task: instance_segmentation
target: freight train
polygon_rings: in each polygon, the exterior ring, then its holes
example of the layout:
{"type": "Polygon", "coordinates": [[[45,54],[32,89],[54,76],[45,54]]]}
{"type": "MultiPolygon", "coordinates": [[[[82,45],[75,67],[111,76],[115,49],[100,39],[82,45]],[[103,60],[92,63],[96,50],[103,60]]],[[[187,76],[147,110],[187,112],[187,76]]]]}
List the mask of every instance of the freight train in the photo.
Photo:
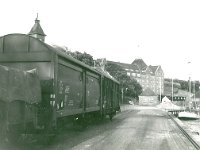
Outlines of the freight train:
{"type": "Polygon", "coordinates": [[[120,91],[119,82],[117,81],[103,70],[91,67],[71,57],[51,46],[31,36],[23,34],[11,34],[0,37],[0,117],[0,131],[2,136],[5,131],[12,133],[34,132],[42,130],[51,131],[58,128],[59,124],[65,125],[65,120],[78,120],[82,122],[87,122],[87,118],[94,116],[97,118],[102,118],[109,115],[110,119],[120,110],[120,91]]]}

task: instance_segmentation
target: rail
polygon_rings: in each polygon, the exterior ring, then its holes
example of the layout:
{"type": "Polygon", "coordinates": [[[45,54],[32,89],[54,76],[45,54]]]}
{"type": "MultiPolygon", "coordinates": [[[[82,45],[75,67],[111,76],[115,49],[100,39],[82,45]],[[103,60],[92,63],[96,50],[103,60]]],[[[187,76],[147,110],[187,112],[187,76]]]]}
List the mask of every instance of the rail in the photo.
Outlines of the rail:
{"type": "Polygon", "coordinates": [[[197,150],[200,150],[200,146],[196,143],[190,135],[178,124],[170,114],[168,114],[168,115],[175,124],[180,130],[184,136],[188,139],[197,150]]]}

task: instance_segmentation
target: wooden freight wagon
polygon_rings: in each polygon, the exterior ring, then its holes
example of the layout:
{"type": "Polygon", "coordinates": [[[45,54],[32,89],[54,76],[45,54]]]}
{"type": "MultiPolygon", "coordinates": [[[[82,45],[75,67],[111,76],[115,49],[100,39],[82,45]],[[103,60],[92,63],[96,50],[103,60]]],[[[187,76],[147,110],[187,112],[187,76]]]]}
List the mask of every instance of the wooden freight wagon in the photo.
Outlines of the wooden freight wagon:
{"type": "Polygon", "coordinates": [[[10,34],[0,38],[0,64],[9,67],[16,68],[23,71],[28,70],[36,69],[40,80],[41,91],[41,95],[42,99],[38,106],[38,111],[36,117],[37,122],[33,123],[39,128],[57,128],[57,122],[59,119],[72,118],[84,118],[86,115],[91,114],[98,113],[102,115],[109,115],[112,117],[115,112],[119,109],[119,93],[119,83],[115,80],[88,66],[76,60],[62,52],[43,42],[35,38],[28,35],[22,34],[10,34]],[[104,107],[104,101],[107,101],[106,107],[104,107]],[[107,88],[107,91],[103,91],[104,88],[107,88]]]}

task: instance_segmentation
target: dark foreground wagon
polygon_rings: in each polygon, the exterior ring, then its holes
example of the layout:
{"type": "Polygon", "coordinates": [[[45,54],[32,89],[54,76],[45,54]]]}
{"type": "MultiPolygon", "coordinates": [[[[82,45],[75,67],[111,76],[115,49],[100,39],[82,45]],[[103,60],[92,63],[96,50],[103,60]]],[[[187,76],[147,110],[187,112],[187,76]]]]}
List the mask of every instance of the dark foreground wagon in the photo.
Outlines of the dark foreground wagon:
{"type": "MultiPolygon", "coordinates": [[[[23,130],[26,131],[33,128],[36,130],[49,130],[56,129],[60,123],[65,125],[65,120],[81,120],[88,121],[85,119],[93,116],[101,118],[107,115],[112,119],[113,115],[120,109],[119,104],[120,94],[119,83],[103,70],[90,67],[74,59],[62,52],[29,35],[19,34],[10,34],[0,38],[0,64],[9,68],[14,68],[20,70],[12,75],[20,80],[15,82],[15,79],[10,79],[5,76],[0,77],[0,89],[0,93],[5,96],[1,96],[0,103],[1,111],[3,115],[1,122],[6,119],[6,125],[10,126],[23,124],[23,130]],[[20,73],[29,74],[24,71],[35,69],[35,74],[37,74],[38,80],[31,81],[27,75],[20,75],[20,73]],[[5,93],[2,86],[8,83],[11,91],[14,87],[16,91],[12,93],[5,93]],[[7,106],[9,106],[9,112],[15,115],[14,119],[11,115],[4,116],[8,113],[7,106]],[[15,97],[16,93],[20,97],[15,97]],[[12,86],[12,84],[17,86],[12,86]]],[[[33,73],[29,73],[33,76],[34,77],[33,73]]]]}

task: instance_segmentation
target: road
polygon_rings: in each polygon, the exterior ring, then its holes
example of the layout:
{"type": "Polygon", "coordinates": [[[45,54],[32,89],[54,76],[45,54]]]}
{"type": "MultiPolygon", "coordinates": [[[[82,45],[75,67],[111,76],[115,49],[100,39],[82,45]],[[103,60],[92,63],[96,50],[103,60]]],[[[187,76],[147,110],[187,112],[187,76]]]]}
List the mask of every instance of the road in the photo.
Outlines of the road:
{"type": "MultiPolygon", "coordinates": [[[[159,110],[152,107],[143,107],[135,106],[130,109],[118,114],[114,117],[112,123],[108,118],[103,120],[105,121],[90,124],[87,128],[81,131],[68,128],[59,132],[59,133],[52,143],[48,145],[36,144],[29,145],[29,149],[46,150],[69,150],[67,149],[76,150],[191,150],[195,149],[193,146],[182,134],[165,112],[159,110]]],[[[27,147],[22,147],[19,149],[26,149],[27,147]]]]}

